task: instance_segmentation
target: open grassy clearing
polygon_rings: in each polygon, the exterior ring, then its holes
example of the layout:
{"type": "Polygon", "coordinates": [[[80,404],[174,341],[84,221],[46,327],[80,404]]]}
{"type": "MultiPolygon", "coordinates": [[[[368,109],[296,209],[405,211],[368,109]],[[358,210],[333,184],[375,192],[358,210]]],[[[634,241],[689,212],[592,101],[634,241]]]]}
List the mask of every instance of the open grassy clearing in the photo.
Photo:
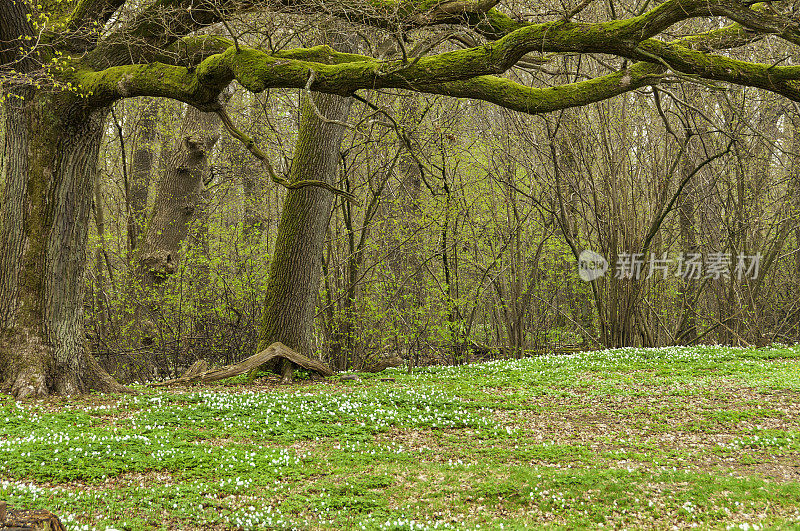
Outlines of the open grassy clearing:
{"type": "Polygon", "coordinates": [[[673,526],[727,529],[800,528],[800,348],[739,349],[706,347],[699,348],[627,349],[462,366],[388,371],[397,382],[382,382],[372,374],[357,382],[326,381],[281,388],[268,378],[248,388],[239,381],[163,392],[145,389],[137,396],[90,396],[82,399],[19,403],[4,399],[0,446],[0,498],[15,506],[45,508],[61,516],[71,529],[371,529],[585,527],[665,528],[673,526]]]}

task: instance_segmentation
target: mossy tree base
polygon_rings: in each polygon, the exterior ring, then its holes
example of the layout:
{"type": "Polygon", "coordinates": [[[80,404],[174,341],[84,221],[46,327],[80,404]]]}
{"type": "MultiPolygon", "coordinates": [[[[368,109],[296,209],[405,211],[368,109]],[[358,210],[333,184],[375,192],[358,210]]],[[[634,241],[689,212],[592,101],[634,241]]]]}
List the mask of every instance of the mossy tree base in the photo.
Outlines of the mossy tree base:
{"type": "Polygon", "coordinates": [[[0,365],[3,369],[3,391],[9,393],[17,399],[41,398],[52,395],[68,396],[93,391],[109,393],[128,393],[132,391],[119,383],[102,368],[94,357],[85,352],[79,354],[73,368],[67,368],[54,362],[53,348],[45,343],[39,335],[27,329],[5,331],[0,341],[0,365]]]}

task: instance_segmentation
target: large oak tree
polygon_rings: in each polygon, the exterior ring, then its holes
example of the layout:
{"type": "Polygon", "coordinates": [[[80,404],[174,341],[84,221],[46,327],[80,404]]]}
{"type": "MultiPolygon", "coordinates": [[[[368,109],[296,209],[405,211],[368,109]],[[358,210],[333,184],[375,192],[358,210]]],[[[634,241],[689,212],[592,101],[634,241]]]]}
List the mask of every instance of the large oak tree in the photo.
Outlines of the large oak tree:
{"type": "MultiPolygon", "coordinates": [[[[483,100],[525,113],[541,113],[595,102],[670,79],[719,81],[761,88],[800,102],[800,66],[785,65],[783,55],[765,64],[734,59],[727,50],[749,45],[771,34],[793,45],[800,44],[800,27],[788,2],[756,3],[746,0],[669,0],[627,18],[576,21],[591,2],[584,1],[546,21],[509,16],[496,0],[314,0],[155,0],[66,0],[54,1],[0,0],[0,67],[5,111],[2,215],[0,222],[0,364],[7,386],[16,397],[74,393],[92,389],[104,391],[123,390],[86,351],[83,341],[82,305],[88,221],[100,142],[107,110],[118,99],[140,96],[168,97],[220,115],[227,127],[257,153],[252,141],[237,132],[218,101],[220,93],[234,80],[252,93],[271,88],[293,88],[347,97],[365,90],[393,88],[483,100]],[[373,27],[395,36],[401,53],[389,57],[337,52],[326,45],[277,51],[247,47],[237,40],[215,37],[212,25],[228,26],[229,18],[258,17],[267,12],[326,15],[373,27]],[[604,54],[608,74],[559,86],[532,87],[502,76],[517,64],[545,63],[552,54],[604,54]],[[727,21],[718,29],[677,38],[666,36],[690,20],[711,17],[727,21]],[[405,48],[406,35],[421,27],[432,28],[430,44],[405,48]],[[436,53],[438,41],[457,39],[464,47],[436,53]]],[[[298,174],[286,179],[273,174],[273,179],[290,188],[332,187],[329,182],[298,174]]],[[[330,209],[330,201],[312,201],[311,188],[293,196],[311,208],[330,209]]]]}

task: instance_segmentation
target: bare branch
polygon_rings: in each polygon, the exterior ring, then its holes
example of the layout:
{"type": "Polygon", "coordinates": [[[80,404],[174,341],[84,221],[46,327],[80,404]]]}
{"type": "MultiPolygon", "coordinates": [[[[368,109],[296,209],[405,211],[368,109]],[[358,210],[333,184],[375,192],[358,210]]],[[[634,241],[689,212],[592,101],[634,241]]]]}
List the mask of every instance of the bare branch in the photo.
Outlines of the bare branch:
{"type": "Polygon", "coordinates": [[[292,182],[276,173],[267,156],[256,144],[254,140],[245,134],[235,126],[224,108],[219,107],[214,111],[220,118],[227,131],[235,138],[241,141],[250,152],[265,165],[272,181],[288,189],[293,190],[304,188],[310,186],[315,186],[323,188],[350,201],[356,201],[356,197],[349,193],[334,187],[326,182],[315,180],[304,180],[292,182]]]}

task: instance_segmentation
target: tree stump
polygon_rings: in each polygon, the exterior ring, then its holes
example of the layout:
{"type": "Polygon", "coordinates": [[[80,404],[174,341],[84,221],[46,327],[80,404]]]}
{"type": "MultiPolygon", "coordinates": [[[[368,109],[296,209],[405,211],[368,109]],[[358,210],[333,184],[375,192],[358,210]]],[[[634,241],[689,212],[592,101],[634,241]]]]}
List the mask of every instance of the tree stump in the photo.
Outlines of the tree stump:
{"type": "Polygon", "coordinates": [[[6,502],[0,502],[0,531],[67,531],[65,527],[57,516],[46,510],[25,510],[8,508],[6,502]]]}

